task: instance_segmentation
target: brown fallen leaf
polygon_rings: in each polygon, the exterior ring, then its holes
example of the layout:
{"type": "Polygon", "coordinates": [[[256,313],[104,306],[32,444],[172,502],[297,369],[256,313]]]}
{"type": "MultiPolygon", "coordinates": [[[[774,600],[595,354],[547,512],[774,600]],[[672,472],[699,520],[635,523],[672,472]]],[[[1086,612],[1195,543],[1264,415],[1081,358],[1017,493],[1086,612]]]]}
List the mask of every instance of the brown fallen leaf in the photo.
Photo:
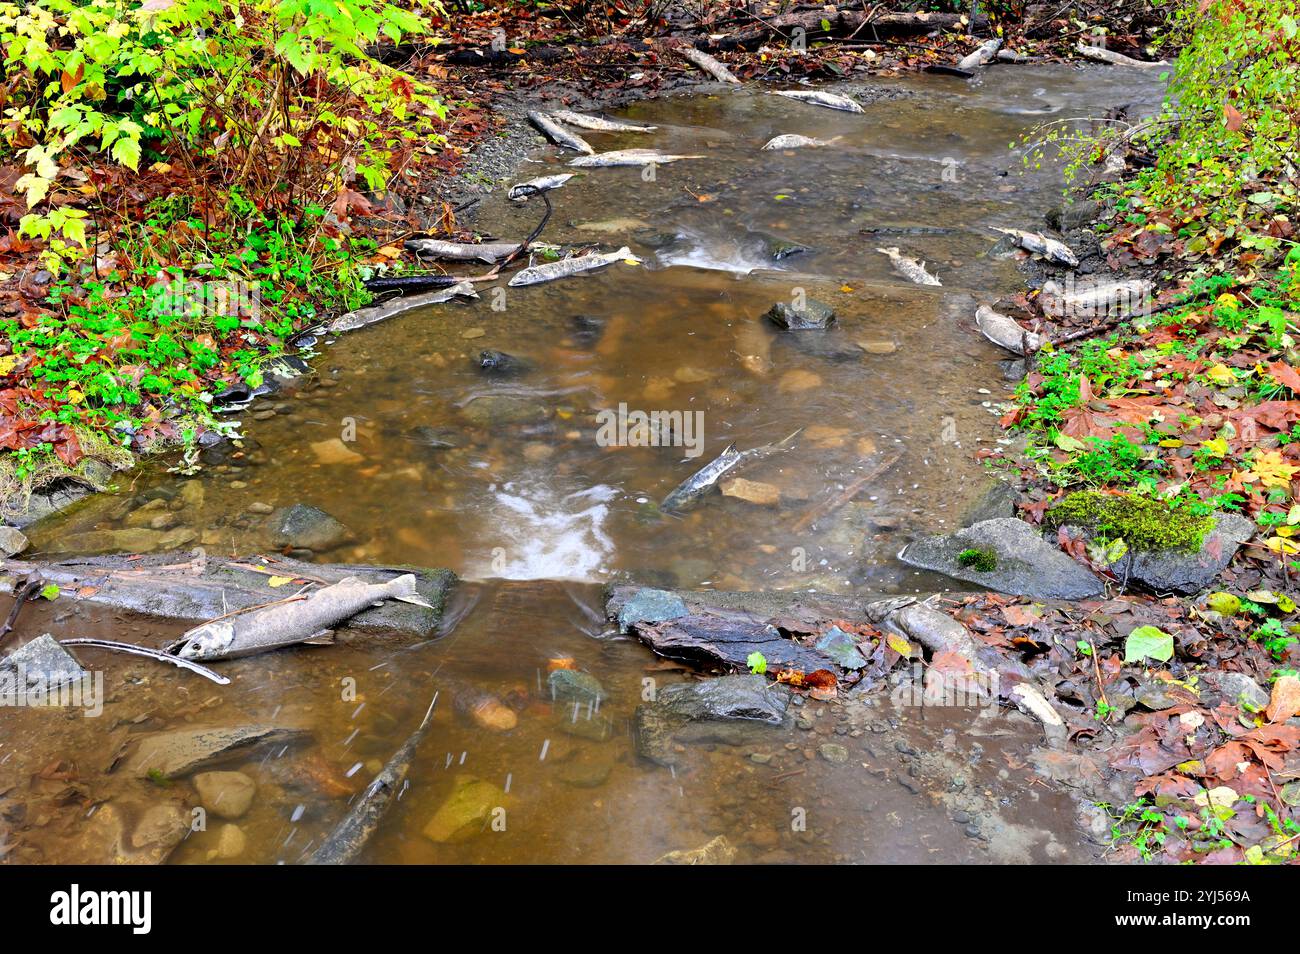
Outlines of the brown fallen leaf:
{"type": "Polygon", "coordinates": [[[1278,679],[1273,688],[1271,698],[1266,711],[1266,715],[1271,722],[1284,722],[1300,711],[1300,679],[1293,675],[1284,675],[1278,679]]]}

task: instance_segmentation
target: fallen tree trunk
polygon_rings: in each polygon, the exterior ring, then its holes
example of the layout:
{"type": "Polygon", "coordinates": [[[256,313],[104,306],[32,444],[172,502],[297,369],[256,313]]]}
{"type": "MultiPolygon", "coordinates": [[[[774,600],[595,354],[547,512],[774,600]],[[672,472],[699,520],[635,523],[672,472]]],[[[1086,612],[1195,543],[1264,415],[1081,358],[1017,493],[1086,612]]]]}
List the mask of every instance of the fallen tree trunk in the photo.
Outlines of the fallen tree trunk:
{"type": "MultiPolygon", "coordinates": [[[[846,8],[831,14],[821,9],[792,13],[760,21],[755,26],[715,39],[700,41],[696,46],[711,51],[755,48],[777,37],[792,39],[799,35],[807,40],[822,39],[842,39],[879,40],[922,35],[937,31],[966,30],[962,15],[953,13],[875,13],[856,8],[846,8]]],[[[972,33],[984,33],[990,28],[987,17],[977,15],[970,24],[972,33]]]]}

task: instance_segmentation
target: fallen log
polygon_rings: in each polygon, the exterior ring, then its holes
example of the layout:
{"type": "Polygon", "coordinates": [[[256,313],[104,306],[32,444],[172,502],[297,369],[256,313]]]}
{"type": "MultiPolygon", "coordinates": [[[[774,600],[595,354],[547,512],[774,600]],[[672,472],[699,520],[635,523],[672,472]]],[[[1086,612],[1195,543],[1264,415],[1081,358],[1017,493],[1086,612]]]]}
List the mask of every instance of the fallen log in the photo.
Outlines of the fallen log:
{"type": "MultiPolygon", "coordinates": [[[[777,36],[792,39],[797,35],[805,39],[868,39],[879,40],[922,35],[937,31],[965,30],[968,24],[963,22],[963,15],[952,13],[877,13],[856,8],[846,8],[832,14],[820,9],[787,14],[760,21],[756,26],[708,41],[704,46],[713,51],[757,48],[777,36]]],[[[984,16],[976,16],[969,24],[972,33],[985,33],[989,28],[989,19],[984,16]]]]}

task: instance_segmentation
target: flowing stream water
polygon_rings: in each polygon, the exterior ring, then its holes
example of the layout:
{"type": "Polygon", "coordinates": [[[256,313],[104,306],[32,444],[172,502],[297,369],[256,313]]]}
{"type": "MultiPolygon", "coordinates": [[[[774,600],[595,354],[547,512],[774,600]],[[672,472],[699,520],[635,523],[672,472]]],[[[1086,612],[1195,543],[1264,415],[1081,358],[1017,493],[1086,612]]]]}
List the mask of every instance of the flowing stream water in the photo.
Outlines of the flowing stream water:
{"type": "MultiPolygon", "coordinates": [[[[110,657],[103,716],[16,710],[0,715],[0,791],[24,806],[0,816],[11,860],[91,860],[84,820],[107,803],[132,816],[187,784],[153,785],[106,772],[111,750],[131,735],[194,723],[287,722],[311,728],[314,745],[235,764],[258,783],[254,804],[238,822],[246,844],[230,861],[296,862],[333,827],[361,788],[419,721],[440,678],[490,690],[519,710],[516,729],[490,732],[440,704],[402,795],[364,858],[392,862],[640,862],[726,834],[745,861],[877,861],[1086,860],[1068,795],[1036,783],[1024,759],[1038,732],[1019,718],[986,710],[903,710],[882,697],[839,707],[810,701],[797,708],[798,724],[697,741],[671,771],[636,759],[626,726],[646,687],[688,677],[635,642],[603,633],[600,583],[622,579],[664,586],[745,590],[810,588],[837,594],[932,591],[952,584],[903,567],[894,555],[915,534],[952,529],[989,484],[975,451],[999,439],[996,404],[1009,391],[1008,357],[974,330],[975,305],[1022,289],[1024,278],[989,225],[1037,230],[1062,189],[1059,169],[1026,172],[1010,145],[1038,121],[1153,107],[1161,90],[1146,74],[1055,66],[997,66],[974,81],[922,76],[833,88],[863,101],[864,114],[840,113],[748,89],[676,96],[631,106],[621,117],[659,127],[652,135],[584,133],[598,150],[638,147],[703,156],[654,169],[590,169],[549,195],[556,208],[543,242],[627,244],[642,264],[617,263],[597,273],[527,288],[480,286],[480,299],[413,312],[317,346],[312,373],[242,411],[244,441],[206,450],[204,470],[188,478],[152,465],[35,529],[35,557],[117,548],[122,527],[165,528],[172,540],[226,556],[275,552],[266,510],[305,502],[349,527],[352,539],[313,560],[448,567],[461,577],[440,639],[394,648],[381,640],[287,650],[216,665],[233,683],[221,688],[167,668],[110,657]],[[731,442],[745,450],[798,432],[790,449],[742,472],[778,494],[760,503],[715,494],[684,515],[660,514],[657,501],[731,442]],[[502,790],[505,822],[454,844],[423,836],[425,824],[468,774],[502,790]],[[577,723],[539,691],[549,660],[564,657],[600,679],[608,694],[597,729],[577,723]],[[620,408],[682,414],[676,447],[605,440],[600,424],[620,408]],[[762,317],[776,301],[827,302],[839,318],[828,332],[783,333],[762,317]],[[807,510],[894,454],[898,461],[829,518],[800,522],[807,510]],[[910,285],[876,249],[891,245],[926,263],[942,287],[910,285]],[[505,350],[527,366],[509,377],[484,374],[476,359],[483,349],[505,350]],[[768,138],[791,132],[835,141],[818,149],[759,151],[768,138]],[[827,741],[849,749],[844,764],[819,755],[827,741]]],[[[137,618],[56,603],[25,616],[18,634],[99,635],[158,644],[169,635],[137,618]]],[[[477,225],[502,240],[526,235],[542,214],[541,200],[510,204],[500,190],[484,201],[477,225]]],[[[172,861],[222,861],[217,822],[181,843],[172,861]]],[[[519,180],[566,170],[548,148],[521,166],[519,180]]]]}

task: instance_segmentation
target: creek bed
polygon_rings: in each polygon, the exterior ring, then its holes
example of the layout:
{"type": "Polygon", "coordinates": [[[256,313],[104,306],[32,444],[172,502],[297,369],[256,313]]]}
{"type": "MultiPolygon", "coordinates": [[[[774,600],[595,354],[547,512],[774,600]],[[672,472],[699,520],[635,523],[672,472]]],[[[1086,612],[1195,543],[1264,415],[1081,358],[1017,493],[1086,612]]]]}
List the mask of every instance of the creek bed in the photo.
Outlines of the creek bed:
{"type": "MultiPolygon", "coordinates": [[[[550,195],[556,209],[545,242],[627,244],[643,262],[531,288],[480,288],[480,299],[407,314],[319,346],[311,374],[243,412],[245,441],[205,451],[208,467],[190,479],[153,466],[33,529],[34,556],[157,541],[229,555],[276,551],[272,509],[309,503],[348,528],[338,545],[293,555],[321,561],[448,567],[465,580],[442,638],[396,649],[381,642],[290,650],[218,665],[233,683],[222,688],[149,664],[106,659],[108,701],[99,720],[41,711],[5,712],[0,787],[22,812],[1,813],[12,860],[97,860],[67,819],[116,800],[131,819],[158,797],[185,801],[186,781],[159,790],[99,767],[107,741],[188,724],[292,719],[312,729],[312,746],[241,765],[259,791],[240,828],[248,843],[234,861],[295,861],[337,821],[356,792],[418,722],[439,677],[480,686],[516,704],[519,726],[504,734],[480,728],[443,704],[400,801],[365,857],[375,861],[643,861],[726,834],[745,861],[942,861],[1087,859],[1066,794],[1033,782],[1024,755],[1040,738],[1021,718],[979,710],[894,708],[887,692],[842,706],[807,701],[788,724],[738,739],[692,743],[672,771],[637,760],[627,729],[647,683],[687,678],[630,640],[598,638],[599,584],[627,577],[662,586],[872,592],[934,591],[951,583],[900,565],[895,553],[917,534],[953,529],[990,483],[973,452],[1001,436],[995,424],[1009,358],[974,331],[974,306],[1021,290],[1024,278],[987,226],[1040,229],[1043,213],[1061,200],[1058,170],[1025,173],[1007,146],[1042,118],[1095,115],[1121,104],[1150,108],[1161,93],[1152,77],[1117,70],[1008,65],[968,82],[929,75],[839,88],[865,103],[863,115],[838,113],[748,89],[638,103],[624,117],[661,127],[651,136],[586,133],[598,150],[641,147],[706,156],[655,169],[591,169],[550,195]],[[777,490],[774,504],[713,495],[684,515],[660,514],[654,504],[730,442],[746,450],[801,430],[792,447],[742,473],[777,490]],[[420,833],[464,773],[510,791],[504,830],[443,844],[420,833]],[[608,739],[574,736],[540,687],[549,659],[563,656],[603,682],[608,739]],[[600,436],[601,411],[683,412],[703,427],[694,446],[614,447],[600,436]],[[809,298],[831,304],[839,319],[826,333],[782,333],[761,316],[775,303],[809,298]],[[889,453],[899,460],[832,516],[804,525],[799,518],[889,453]],[[898,246],[940,276],[942,287],[911,286],[877,246],[898,246]],[[529,366],[512,377],[485,376],[475,360],[482,349],[504,350],[529,366]],[[760,152],[767,139],[788,132],[836,141],[822,148],[760,152]],[[847,749],[844,762],[824,758],[825,743],[847,749]]],[[[18,634],[163,639],[145,620],[56,604],[24,617],[18,634]]],[[[500,190],[484,203],[478,226],[501,240],[525,235],[541,214],[540,201],[511,205],[500,190]]],[[[217,861],[217,824],[184,840],[173,861],[217,861]]],[[[520,180],[565,170],[549,148],[521,167],[520,180]]]]}

